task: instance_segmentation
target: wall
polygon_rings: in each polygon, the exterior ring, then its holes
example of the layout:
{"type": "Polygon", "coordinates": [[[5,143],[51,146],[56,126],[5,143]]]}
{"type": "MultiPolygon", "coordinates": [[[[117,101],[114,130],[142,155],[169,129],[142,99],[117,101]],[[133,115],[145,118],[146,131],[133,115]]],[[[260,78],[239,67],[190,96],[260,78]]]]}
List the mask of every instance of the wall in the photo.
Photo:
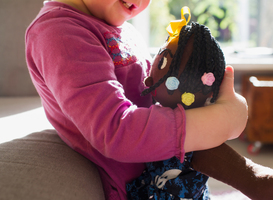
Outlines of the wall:
{"type": "Polygon", "coordinates": [[[0,32],[0,96],[24,96],[35,95],[37,94],[31,81],[27,68],[25,59],[24,42],[25,31],[27,27],[31,22],[39,11],[43,4],[43,0],[0,0],[0,17],[1,21],[0,32]]]}
{"type": "Polygon", "coordinates": [[[259,46],[263,46],[273,48],[273,19],[273,1],[271,0],[261,0],[259,1],[260,5],[260,12],[259,21],[260,19],[259,28],[259,37],[258,44],[259,46]]]}

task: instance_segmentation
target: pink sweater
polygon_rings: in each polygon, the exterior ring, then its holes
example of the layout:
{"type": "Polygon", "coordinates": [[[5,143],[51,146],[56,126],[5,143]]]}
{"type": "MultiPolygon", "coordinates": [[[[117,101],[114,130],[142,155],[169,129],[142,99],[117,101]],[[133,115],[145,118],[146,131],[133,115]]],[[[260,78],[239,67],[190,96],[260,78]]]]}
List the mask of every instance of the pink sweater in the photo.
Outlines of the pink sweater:
{"type": "Polygon", "coordinates": [[[48,119],[55,128],[62,139],[72,148],[85,156],[97,165],[101,176],[105,192],[106,199],[115,200],[126,200],[125,184],[131,181],[140,175],[145,167],[145,162],[164,160],[176,156],[183,160],[184,156],[185,120],[185,114],[183,108],[179,107],[174,110],[156,105],[151,105],[151,96],[140,97],[140,93],[144,88],[143,81],[150,67],[148,57],[139,46],[135,30],[127,22],[121,27],[113,27],[96,18],[92,17],[61,3],[55,2],[48,2],[42,9],[37,17],[29,27],[26,33],[26,57],[30,75],[37,90],[42,99],[42,103],[48,119]]]}

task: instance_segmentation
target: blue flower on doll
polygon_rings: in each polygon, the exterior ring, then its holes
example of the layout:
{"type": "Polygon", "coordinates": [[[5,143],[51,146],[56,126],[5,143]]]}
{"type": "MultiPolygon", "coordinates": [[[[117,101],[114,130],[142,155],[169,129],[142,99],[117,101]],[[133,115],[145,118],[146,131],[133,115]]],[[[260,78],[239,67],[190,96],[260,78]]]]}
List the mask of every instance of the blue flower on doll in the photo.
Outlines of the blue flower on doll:
{"type": "Polygon", "coordinates": [[[180,82],[179,81],[176,77],[168,77],[165,84],[167,88],[167,89],[172,90],[176,90],[178,87],[180,82]]]}

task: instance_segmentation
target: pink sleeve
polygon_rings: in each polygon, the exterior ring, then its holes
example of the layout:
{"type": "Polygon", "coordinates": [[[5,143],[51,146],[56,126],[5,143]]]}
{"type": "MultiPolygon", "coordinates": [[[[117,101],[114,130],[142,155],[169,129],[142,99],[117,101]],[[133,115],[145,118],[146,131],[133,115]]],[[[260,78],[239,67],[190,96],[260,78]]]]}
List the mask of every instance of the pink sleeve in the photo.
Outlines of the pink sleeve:
{"type": "Polygon", "coordinates": [[[99,38],[87,31],[82,31],[80,26],[58,25],[53,23],[49,26],[43,25],[37,28],[43,28],[42,33],[35,35],[31,35],[32,41],[27,41],[27,56],[29,65],[38,66],[38,69],[32,68],[31,73],[39,93],[44,93],[48,92],[45,102],[56,101],[56,113],[61,112],[64,118],[55,117],[52,113],[52,121],[57,120],[59,124],[65,126],[70,123],[74,124],[88,142],[98,151],[105,156],[121,162],[149,162],[167,159],[173,156],[177,156],[183,160],[184,155],[184,151],[183,147],[185,135],[185,113],[183,108],[179,107],[174,110],[156,105],[152,105],[150,108],[138,107],[125,97],[123,85],[118,82],[115,71],[115,67],[111,58],[99,38]]]}

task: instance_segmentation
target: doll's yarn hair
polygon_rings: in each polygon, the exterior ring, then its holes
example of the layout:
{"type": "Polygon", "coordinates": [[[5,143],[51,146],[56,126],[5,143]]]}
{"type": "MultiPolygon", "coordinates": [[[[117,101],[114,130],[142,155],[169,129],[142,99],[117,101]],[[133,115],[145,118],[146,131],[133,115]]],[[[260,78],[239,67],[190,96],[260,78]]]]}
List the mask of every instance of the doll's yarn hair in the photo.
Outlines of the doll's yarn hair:
{"type": "MultiPolygon", "coordinates": [[[[220,86],[223,79],[224,74],[225,70],[225,61],[223,53],[218,43],[215,39],[211,34],[210,30],[206,26],[193,22],[192,21],[191,25],[184,26],[181,30],[179,37],[178,46],[168,71],[159,81],[149,88],[143,91],[141,95],[146,95],[154,90],[162,84],[168,77],[172,76],[177,77],[180,83],[178,88],[181,93],[187,92],[194,93],[201,92],[205,95],[210,94],[208,93],[213,92],[213,96],[211,100],[211,104],[215,101],[218,95],[220,86]],[[191,36],[194,37],[193,44],[193,50],[191,55],[188,59],[187,63],[182,73],[178,78],[179,73],[180,65],[185,48],[191,36]],[[201,78],[204,74],[210,72],[214,74],[215,80],[212,86],[207,86],[202,83],[201,78]]],[[[172,95],[174,91],[168,90],[168,94],[172,95]]]]}

